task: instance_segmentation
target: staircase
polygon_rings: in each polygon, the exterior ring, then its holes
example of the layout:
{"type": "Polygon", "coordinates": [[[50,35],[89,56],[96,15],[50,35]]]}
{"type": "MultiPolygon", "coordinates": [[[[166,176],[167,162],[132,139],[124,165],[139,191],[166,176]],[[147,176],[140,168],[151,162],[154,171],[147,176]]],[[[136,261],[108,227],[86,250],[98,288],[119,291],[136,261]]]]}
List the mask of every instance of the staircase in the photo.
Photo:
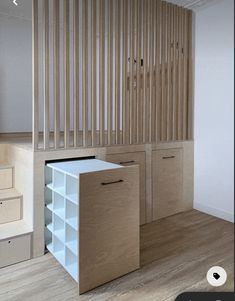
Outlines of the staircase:
{"type": "Polygon", "coordinates": [[[31,249],[31,237],[32,231],[23,218],[23,195],[14,188],[14,167],[10,165],[5,164],[1,164],[0,167],[0,268],[12,264],[25,260],[30,259],[31,249]]]}

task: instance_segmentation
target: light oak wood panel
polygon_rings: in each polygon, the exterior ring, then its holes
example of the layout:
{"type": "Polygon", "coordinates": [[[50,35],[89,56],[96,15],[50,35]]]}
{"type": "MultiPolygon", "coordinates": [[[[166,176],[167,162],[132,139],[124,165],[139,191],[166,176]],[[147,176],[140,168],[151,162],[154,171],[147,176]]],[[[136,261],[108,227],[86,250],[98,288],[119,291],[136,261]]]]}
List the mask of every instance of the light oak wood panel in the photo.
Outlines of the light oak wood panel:
{"type": "Polygon", "coordinates": [[[130,166],[125,168],[89,173],[80,175],[80,215],[79,219],[80,223],[79,234],[79,292],[82,293],[116,278],[139,268],[139,188],[139,166],[130,166]]]}
{"type": "Polygon", "coordinates": [[[139,165],[140,167],[140,225],[145,224],[146,222],[146,175],[145,177],[146,171],[146,167],[145,152],[133,152],[131,153],[126,153],[108,154],[106,155],[105,160],[106,161],[119,164],[124,166],[135,165],[139,165]]]}
{"type": "Polygon", "coordinates": [[[208,291],[213,292],[222,290],[209,285],[205,276],[210,266],[221,265],[226,269],[228,275],[227,282],[223,287],[223,291],[234,291],[234,271],[233,267],[234,249],[234,227],[232,223],[204,214],[195,210],[178,214],[141,227],[140,238],[141,269],[137,271],[95,289],[86,294],[79,296],[76,282],[72,280],[70,276],[50,254],[28,261],[1,269],[0,280],[1,291],[0,299],[9,301],[22,300],[26,301],[37,300],[64,301],[107,301],[114,300],[118,301],[129,300],[145,301],[160,300],[174,301],[177,295],[185,291],[208,291]]]}
{"type": "Polygon", "coordinates": [[[183,149],[171,149],[169,150],[158,150],[153,152],[152,165],[153,163],[152,169],[153,177],[152,179],[153,183],[152,187],[153,191],[153,220],[165,217],[179,212],[184,210],[183,191],[183,149]]]}
{"type": "Polygon", "coordinates": [[[18,199],[0,200],[0,224],[6,223],[18,220],[22,218],[22,202],[21,198],[16,198],[18,199]]]}

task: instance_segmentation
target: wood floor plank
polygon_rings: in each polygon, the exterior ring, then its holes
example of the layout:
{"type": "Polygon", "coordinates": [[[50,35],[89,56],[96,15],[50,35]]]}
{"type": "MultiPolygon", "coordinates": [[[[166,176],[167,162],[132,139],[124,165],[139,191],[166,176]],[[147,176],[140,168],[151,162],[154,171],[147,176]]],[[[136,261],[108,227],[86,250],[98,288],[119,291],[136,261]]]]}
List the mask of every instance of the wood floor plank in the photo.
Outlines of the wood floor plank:
{"type": "Polygon", "coordinates": [[[210,266],[219,265],[226,269],[228,276],[227,282],[223,287],[223,291],[233,291],[233,251],[234,241],[233,224],[197,211],[192,210],[187,212],[168,217],[141,227],[141,269],[106,284],[80,296],[78,294],[77,284],[70,276],[50,254],[38,258],[1,269],[0,278],[0,301],[17,301],[21,300],[28,301],[76,301],[143,301],[151,301],[155,300],[168,301],[174,301],[177,295],[184,291],[220,291],[222,288],[214,288],[208,285],[205,275],[210,266]]]}

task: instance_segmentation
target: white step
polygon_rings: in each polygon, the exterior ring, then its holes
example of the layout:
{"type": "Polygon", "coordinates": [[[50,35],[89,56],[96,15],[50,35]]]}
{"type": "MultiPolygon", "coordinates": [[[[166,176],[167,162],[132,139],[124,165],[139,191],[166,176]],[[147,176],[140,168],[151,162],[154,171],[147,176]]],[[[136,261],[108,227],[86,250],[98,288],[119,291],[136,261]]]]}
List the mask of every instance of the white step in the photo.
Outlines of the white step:
{"type": "Polygon", "coordinates": [[[2,240],[9,239],[15,237],[32,233],[32,229],[24,220],[20,220],[18,221],[12,222],[5,224],[1,224],[0,227],[0,241],[2,240]]]}
{"type": "Polygon", "coordinates": [[[9,189],[13,187],[13,166],[6,164],[1,164],[0,167],[0,192],[3,189],[9,189]]]}
{"type": "Polygon", "coordinates": [[[3,224],[15,221],[22,219],[22,196],[16,189],[12,188],[13,189],[8,189],[0,190],[0,224],[3,224]]]}

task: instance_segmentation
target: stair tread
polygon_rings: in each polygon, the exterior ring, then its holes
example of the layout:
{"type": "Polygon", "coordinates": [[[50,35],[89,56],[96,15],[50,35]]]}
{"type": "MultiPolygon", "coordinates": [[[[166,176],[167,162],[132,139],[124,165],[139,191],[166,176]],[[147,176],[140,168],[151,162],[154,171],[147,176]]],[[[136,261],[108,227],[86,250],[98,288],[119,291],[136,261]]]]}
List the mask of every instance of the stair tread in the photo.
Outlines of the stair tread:
{"type": "Polygon", "coordinates": [[[33,232],[31,227],[23,220],[18,220],[20,221],[16,221],[0,225],[0,240],[8,239],[11,238],[22,235],[28,234],[33,232]]]}
{"type": "Polygon", "coordinates": [[[9,199],[22,197],[22,194],[18,192],[15,188],[9,188],[11,189],[6,189],[0,190],[0,200],[5,200],[9,199]]]}

